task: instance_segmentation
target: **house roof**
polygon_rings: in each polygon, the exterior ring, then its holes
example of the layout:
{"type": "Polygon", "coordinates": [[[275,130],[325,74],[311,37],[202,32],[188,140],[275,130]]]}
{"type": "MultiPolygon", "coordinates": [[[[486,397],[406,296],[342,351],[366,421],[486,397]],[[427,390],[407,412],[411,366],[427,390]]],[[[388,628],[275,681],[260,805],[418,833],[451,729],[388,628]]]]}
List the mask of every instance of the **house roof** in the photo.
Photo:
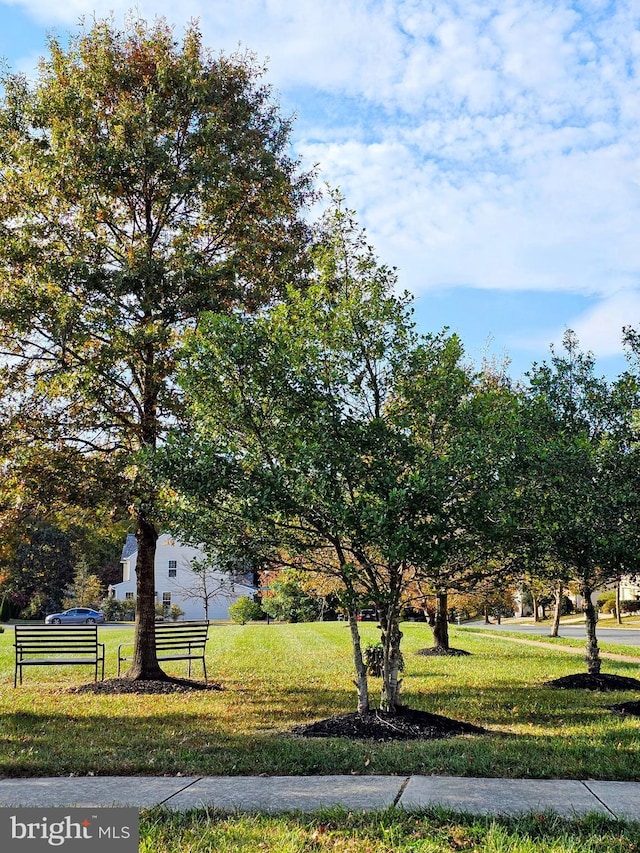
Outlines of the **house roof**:
{"type": "Polygon", "coordinates": [[[135,534],[128,534],[122,550],[121,559],[122,560],[128,559],[131,555],[137,551],[137,540],[135,534]]]}

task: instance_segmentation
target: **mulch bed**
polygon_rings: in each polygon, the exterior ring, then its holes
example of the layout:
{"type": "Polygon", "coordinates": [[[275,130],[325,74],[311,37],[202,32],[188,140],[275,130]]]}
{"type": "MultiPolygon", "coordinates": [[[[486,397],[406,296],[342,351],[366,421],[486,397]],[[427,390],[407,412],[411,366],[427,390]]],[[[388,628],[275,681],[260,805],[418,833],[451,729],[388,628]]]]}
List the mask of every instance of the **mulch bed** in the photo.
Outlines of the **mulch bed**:
{"type": "Polygon", "coordinates": [[[89,683],[64,691],[70,693],[119,694],[167,694],[184,693],[195,691],[222,690],[221,685],[213,682],[208,683],[176,678],[169,678],[165,680],[134,680],[123,678],[115,678],[102,681],[89,683]]]}
{"type": "Polygon", "coordinates": [[[444,656],[448,657],[455,656],[453,657],[462,656],[471,656],[470,652],[461,649],[451,648],[446,649],[440,646],[417,650],[415,654],[423,656],[444,656]]]}
{"type": "Polygon", "coordinates": [[[640,716],[640,701],[630,701],[632,702],[619,703],[608,707],[610,711],[624,715],[640,716]]]}
{"type": "Polygon", "coordinates": [[[305,725],[295,726],[291,733],[306,737],[342,737],[352,739],[374,740],[380,742],[424,739],[429,740],[446,738],[464,734],[483,734],[487,731],[480,727],[423,711],[400,707],[396,714],[380,711],[373,711],[367,714],[354,713],[333,717],[305,725]]]}
{"type": "Polygon", "coordinates": [[[585,689],[603,692],[621,690],[640,690],[640,680],[633,678],[609,674],[591,675],[587,673],[581,673],[560,678],[544,683],[544,686],[565,689],[585,689]]]}

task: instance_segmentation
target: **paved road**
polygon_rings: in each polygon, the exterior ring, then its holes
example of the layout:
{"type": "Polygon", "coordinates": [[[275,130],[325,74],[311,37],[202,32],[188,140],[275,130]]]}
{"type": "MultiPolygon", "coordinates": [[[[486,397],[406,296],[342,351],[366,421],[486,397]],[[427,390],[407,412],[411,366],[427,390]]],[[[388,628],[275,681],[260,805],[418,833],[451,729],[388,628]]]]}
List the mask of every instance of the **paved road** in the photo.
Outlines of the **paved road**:
{"type": "MultiPolygon", "coordinates": [[[[487,625],[480,621],[465,623],[466,627],[480,628],[495,631],[505,631],[522,633],[526,635],[544,636],[548,637],[550,629],[548,625],[539,625],[522,623],[517,620],[506,619],[499,625],[494,623],[487,625]]],[[[640,646],[640,630],[606,627],[600,621],[597,631],[599,642],[608,642],[631,646],[640,646]]],[[[577,624],[561,625],[560,630],[560,636],[566,638],[585,639],[585,629],[583,625],[577,624]]]]}

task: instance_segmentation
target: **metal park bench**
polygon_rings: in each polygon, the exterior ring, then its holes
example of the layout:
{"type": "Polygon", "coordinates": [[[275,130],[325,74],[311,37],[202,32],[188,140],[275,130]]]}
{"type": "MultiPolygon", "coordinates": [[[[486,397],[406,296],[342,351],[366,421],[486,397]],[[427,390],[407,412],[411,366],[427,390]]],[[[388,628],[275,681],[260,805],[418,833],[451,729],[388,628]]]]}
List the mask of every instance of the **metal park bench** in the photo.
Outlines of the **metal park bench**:
{"type": "Polygon", "coordinates": [[[98,681],[98,668],[101,663],[101,676],[104,681],[104,644],[98,642],[97,624],[74,626],[44,625],[15,625],[15,659],[14,688],[19,681],[22,685],[23,666],[90,665],[94,667],[94,680],[98,681]]]}
{"type": "MultiPolygon", "coordinates": [[[[182,622],[160,623],[155,624],[155,644],[158,661],[188,660],[188,675],[191,676],[191,660],[201,660],[204,673],[204,680],[207,681],[205,653],[209,625],[209,621],[184,621],[182,622]]],[[[123,648],[132,647],[131,642],[118,645],[118,676],[120,675],[121,663],[132,660],[132,654],[122,654],[123,648]]]]}

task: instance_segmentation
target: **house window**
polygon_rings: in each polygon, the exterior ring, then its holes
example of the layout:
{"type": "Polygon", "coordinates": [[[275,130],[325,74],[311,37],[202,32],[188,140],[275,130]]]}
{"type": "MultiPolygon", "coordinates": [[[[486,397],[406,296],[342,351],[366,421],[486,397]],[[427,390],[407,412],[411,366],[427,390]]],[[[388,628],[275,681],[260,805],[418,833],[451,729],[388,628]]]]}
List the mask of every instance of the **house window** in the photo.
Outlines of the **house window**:
{"type": "Polygon", "coordinates": [[[132,592],[125,592],[125,599],[128,600],[133,600],[134,598],[134,593],[132,592]]]}
{"type": "Polygon", "coordinates": [[[162,603],[163,611],[166,615],[169,611],[171,604],[171,592],[163,592],[162,599],[162,603]]]}
{"type": "Polygon", "coordinates": [[[168,571],[168,577],[173,578],[177,577],[177,569],[175,568],[169,568],[168,571]]]}

